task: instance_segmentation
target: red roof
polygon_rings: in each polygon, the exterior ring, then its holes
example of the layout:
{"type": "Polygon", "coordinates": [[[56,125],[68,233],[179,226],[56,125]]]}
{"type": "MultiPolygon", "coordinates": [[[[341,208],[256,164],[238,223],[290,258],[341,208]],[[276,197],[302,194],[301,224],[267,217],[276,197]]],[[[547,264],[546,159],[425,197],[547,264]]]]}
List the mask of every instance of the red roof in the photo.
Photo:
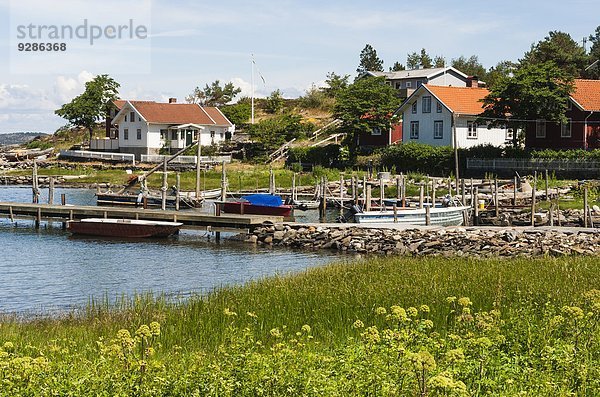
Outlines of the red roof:
{"type": "Polygon", "coordinates": [[[427,85],[425,87],[442,102],[447,107],[454,113],[472,115],[478,115],[484,111],[482,100],[489,94],[489,90],[485,88],[467,87],[441,86],[427,85]]]}
{"type": "MultiPolygon", "coordinates": [[[[201,125],[232,126],[228,119],[215,107],[202,107],[197,104],[165,103],[160,103],[152,101],[128,101],[142,116],[147,122],[157,124],[196,124],[201,125]]],[[[113,103],[121,110],[127,101],[123,100],[117,100],[113,103]]]]}
{"type": "Polygon", "coordinates": [[[586,111],[600,111],[600,80],[593,80],[575,79],[575,90],[571,97],[574,100],[586,111]]]}

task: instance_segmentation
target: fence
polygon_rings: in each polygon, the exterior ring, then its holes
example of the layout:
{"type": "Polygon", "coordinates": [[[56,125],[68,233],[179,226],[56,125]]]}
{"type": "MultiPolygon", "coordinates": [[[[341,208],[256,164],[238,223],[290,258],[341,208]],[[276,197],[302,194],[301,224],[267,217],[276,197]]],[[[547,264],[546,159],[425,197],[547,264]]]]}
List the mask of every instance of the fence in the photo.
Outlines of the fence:
{"type": "Polygon", "coordinates": [[[467,169],[472,170],[501,171],[538,171],[545,170],[563,172],[590,172],[595,174],[600,172],[600,162],[591,160],[573,159],[540,159],[536,158],[530,159],[506,158],[483,159],[471,158],[467,158],[467,169]]]}
{"type": "Polygon", "coordinates": [[[76,150],[61,150],[59,156],[59,157],[64,158],[94,160],[105,160],[117,162],[126,162],[135,165],[135,156],[132,154],[121,153],[101,152],[80,151],[76,150]]]}
{"type": "MultiPolygon", "coordinates": [[[[225,156],[200,156],[200,163],[219,163],[219,164],[223,162],[227,163],[231,163],[231,155],[227,155],[225,156]]],[[[171,164],[197,164],[197,156],[179,156],[170,161],[171,164]]],[[[171,156],[157,155],[141,155],[141,162],[146,163],[160,163],[164,161],[165,157],[168,159],[171,156]]]]}
{"type": "Polygon", "coordinates": [[[90,140],[90,150],[112,151],[119,150],[119,143],[118,139],[100,138],[90,140]]]}

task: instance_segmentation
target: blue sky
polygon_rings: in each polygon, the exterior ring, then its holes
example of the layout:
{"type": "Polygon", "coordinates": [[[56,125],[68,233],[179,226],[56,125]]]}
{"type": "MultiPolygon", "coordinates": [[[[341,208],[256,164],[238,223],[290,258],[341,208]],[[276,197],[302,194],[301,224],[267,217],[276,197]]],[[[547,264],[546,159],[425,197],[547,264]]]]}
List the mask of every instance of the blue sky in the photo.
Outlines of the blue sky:
{"type": "MultiPolygon", "coordinates": [[[[313,1],[225,0],[221,1],[157,0],[138,1],[136,7],[119,0],[119,15],[135,18],[141,11],[149,11],[151,40],[149,62],[135,56],[137,48],[129,47],[129,58],[113,47],[100,45],[85,56],[59,56],[28,64],[34,73],[15,72],[9,54],[10,40],[15,34],[9,22],[15,6],[8,0],[0,0],[0,93],[0,132],[29,131],[51,132],[66,122],[53,115],[53,110],[82,92],[84,83],[97,74],[107,73],[121,83],[121,96],[128,99],[164,100],[170,96],[182,101],[194,88],[218,79],[225,83],[231,81],[243,89],[243,95],[250,95],[251,69],[250,54],[254,53],[257,65],[266,82],[257,79],[256,96],[264,96],[276,89],[281,89],[288,98],[300,95],[313,84],[321,85],[328,72],[354,75],[361,50],[367,42],[376,49],[386,69],[396,61],[405,63],[407,53],[426,48],[431,56],[442,55],[448,60],[462,56],[478,55],[480,62],[489,67],[502,60],[518,60],[532,44],[544,38],[551,29],[569,33],[578,41],[592,33],[599,24],[600,2],[584,0],[567,2],[550,1],[456,2],[429,1],[411,2],[384,0],[370,2],[347,0],[313,1]],[[105,59],[113,59],[109,66],[105,66],[105,59]],[[141,60],[137,68],[132,60],[141,60]]],[[[45,23],[75,16],[78,0],[49,1],[27,0],[39,4],[30,8],[46,18],[45,23]]],[[[107,0],[85,0],[86,9],[93,15],[103,15],[107,24],[115,14],[105,13],[107,0]]]]}

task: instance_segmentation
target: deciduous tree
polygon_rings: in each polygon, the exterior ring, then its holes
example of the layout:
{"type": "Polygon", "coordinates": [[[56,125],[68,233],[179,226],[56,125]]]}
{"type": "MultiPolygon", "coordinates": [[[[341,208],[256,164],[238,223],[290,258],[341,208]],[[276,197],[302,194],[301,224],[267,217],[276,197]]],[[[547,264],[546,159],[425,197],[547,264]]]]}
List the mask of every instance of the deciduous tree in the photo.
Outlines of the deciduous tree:
{"type": "Polygon", "coordinates": [[[86,83],[84,92],[80,95],[74,98],[71,102],[64,104],[61,108],[56,110],[55,113],[69,121],[70,124],[86,128],[89,132],[90,143],[93,137],[93,130],[97,123],[107,117],[112,106],[112,101],[118,98],[118,91],[120,84],[106,74],[96,76],[93,80],[86,83]]]}
{"type": "Polygon", "coordinates": [[[533,45],[520,61],[521,64],[538,64],[550,61],[554,62],[558,67],[562,69],[572,77],[577,78],[581,76],[584,70],[588,66],[589,58],[582,46],[573,40],[569,34],[558,31],[551,31],[546,38],[533,45]]]}
{"type": "Polygon", "coordinates": [[[227,83],[222,87],[219,80],[217,80],[212,83],[205,85],[204,90],[197,87],[194,90],[190,95],[185,98],[188,103],[197,103],[203,106],[222,106],[231,102],[237,94],[241,93],[241,89],[236,87],[231,82],[227,83]]]}
{"type": "Polygon", "coordinates": [[[477,55],[473,55],[467,59],[464,55],[451,61],[451,66],[466,74],[470,76],[476,76],[480,79],[485,81],[486,77],[486,69],[479,61],[477,55]]]}

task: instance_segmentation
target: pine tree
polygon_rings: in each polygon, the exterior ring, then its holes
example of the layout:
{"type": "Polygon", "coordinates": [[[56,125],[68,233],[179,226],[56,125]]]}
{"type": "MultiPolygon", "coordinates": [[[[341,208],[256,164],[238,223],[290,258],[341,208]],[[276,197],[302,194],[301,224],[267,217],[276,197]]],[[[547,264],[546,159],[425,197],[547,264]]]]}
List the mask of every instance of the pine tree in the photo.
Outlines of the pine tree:
{"type": "Polygon", "coordinates": [[[383,71],[383,61],[377,55],[376,51],[370,44],[366,44],[366,45],[360,54],[360,62],[356,72],[361,73],[368,71],[383,71]]]}

